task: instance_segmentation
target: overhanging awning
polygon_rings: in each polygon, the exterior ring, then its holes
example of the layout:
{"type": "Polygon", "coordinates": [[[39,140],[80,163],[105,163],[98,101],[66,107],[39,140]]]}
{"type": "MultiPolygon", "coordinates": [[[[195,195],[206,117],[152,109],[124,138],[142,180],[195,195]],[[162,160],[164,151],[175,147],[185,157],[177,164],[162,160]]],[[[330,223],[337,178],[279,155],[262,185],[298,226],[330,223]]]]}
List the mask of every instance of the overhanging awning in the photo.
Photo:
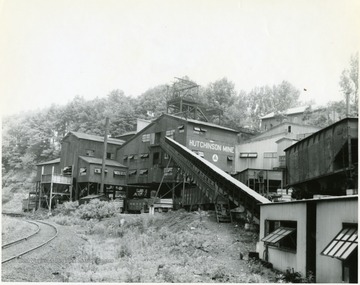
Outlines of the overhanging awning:
{"type": "Polygon", "coordinates": [[[297,229],[294,228],[280,227],[262,239],[263,242],[270,244],[275,244],[280,241],[284,238],[289,235],[297,229]]]}
{"type": "Polygon", "coordinates": [[[344,227],[326,247],[321,253],[323,255],[342,260],[346,260],[353,251],[357,248],[358,244],[358,231],[356,227],[352,227],[348,226],[349,227],[344,227]]]}

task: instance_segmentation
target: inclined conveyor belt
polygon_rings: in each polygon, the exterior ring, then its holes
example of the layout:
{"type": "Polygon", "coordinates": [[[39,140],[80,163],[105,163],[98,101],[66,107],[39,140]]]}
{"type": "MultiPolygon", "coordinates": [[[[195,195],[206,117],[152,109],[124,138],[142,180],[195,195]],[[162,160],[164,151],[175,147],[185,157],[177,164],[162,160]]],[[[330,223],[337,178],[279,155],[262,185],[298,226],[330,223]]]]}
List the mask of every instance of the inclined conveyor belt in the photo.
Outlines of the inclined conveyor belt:
{"type": "Polygon", "coordinates": [[[258,223],[260,215],[260,208],[259,204],[265,203],[269,203],[270,201],[239,181],[234,178],[210,162],[199,156],[184,146],[168,137],[164,137],[166,138],[160,143],[161,147],[165,150],[185,173],[193,179],[195,184],[197,184],[200,188],[211,200],[215,199],[217,195],[225,196],[237,206],[243,206],[255,219],[258,223]]]}

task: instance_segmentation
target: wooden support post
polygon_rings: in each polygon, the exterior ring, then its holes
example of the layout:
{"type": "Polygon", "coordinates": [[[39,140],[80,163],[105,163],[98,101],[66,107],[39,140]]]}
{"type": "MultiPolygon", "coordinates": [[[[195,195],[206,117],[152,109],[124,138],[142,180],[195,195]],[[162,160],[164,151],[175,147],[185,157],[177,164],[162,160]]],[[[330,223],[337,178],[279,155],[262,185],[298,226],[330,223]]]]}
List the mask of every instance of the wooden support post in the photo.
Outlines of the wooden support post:
{"type": "Polygon", "coordinates": [[[186,176],[184,173],[183,178],[183,185],[181,197],[182,197],[181,200],[182,205],[184,205],[185,201],[185,188],[186,176]]]}
{"type": "Polygon", "coordinates": [[[69,187],[69,191],[70,199],[69,198],[70,202],[72,201],[73,189],[72,183],[69,187]]]}
{"type": "Polygon", "coordinates": [[[51,182],[50,187],[49,203],[49,213],[51,213],[52,198],[53,188],[53,180],[54,170],[54,166],[52,166],[51,182]]]}

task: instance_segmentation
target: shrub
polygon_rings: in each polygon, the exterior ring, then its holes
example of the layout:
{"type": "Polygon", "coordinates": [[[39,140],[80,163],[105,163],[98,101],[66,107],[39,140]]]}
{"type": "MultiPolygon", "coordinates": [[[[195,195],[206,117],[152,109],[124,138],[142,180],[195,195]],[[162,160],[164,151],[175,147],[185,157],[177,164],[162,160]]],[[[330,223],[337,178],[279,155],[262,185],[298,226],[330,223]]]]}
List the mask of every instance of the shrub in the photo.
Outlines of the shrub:
{"type": "Polygon", "coordinates": [[[101,201],[98,199],[93,199],[95,200],[91,200],[88,204],[81,205],[75,212],[75,215],[79,216],[81,219],[85,219],[87,220],[92,219],[96,219],[101,220],[101,219],[110,217],[115,215],[115,214],[120,212],[120,209],[119,204],[111,201],[109,202],[105,201],[101,201]]]}

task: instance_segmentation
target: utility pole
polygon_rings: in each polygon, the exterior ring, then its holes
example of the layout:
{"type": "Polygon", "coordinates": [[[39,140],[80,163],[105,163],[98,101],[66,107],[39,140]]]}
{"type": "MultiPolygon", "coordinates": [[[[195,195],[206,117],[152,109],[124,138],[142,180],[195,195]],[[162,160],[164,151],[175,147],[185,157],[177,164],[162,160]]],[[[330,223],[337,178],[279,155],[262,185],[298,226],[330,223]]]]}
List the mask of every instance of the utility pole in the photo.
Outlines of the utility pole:
{"type": "Polygon", "coordinates": [[[346,117],[348,118],[350,115],[350,93],[348,90],[346,93],[346,117]]]}
{"type": "Polygon", "coordinates": [[[104,145],[103,157],[102,161],[101,178],[100,190],[100,194],[102,194],[104,193],[104,189],[105,171],[105,165],[107,153],[107,147],[108,133],[109,123],[109,119],[110,118],[106,117],[105,128],[104,145]]]}

